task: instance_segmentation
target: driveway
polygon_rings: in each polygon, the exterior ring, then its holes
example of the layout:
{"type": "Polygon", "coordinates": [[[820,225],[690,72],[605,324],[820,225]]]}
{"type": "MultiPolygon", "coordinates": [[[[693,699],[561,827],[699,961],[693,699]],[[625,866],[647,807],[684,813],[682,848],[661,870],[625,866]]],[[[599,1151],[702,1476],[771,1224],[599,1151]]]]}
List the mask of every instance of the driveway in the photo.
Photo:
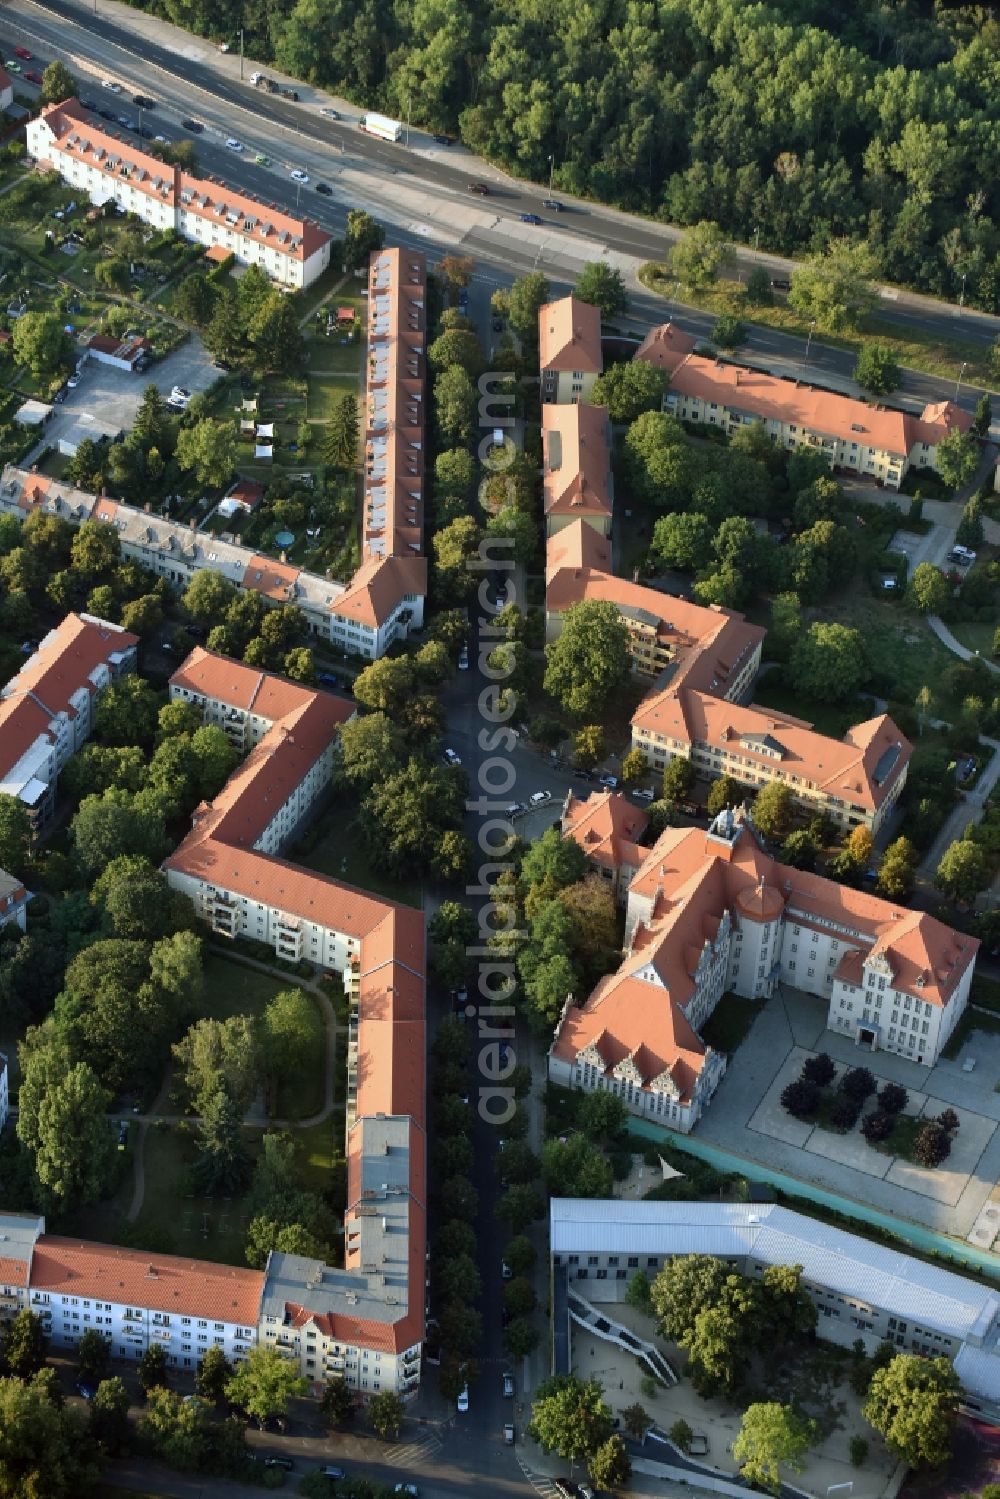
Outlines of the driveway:
{"type": "Polygon", "coordinates": [[[145,386],[153,382],[164,396],[168,395],[175,383],[195,393],[207,389],[219,375],[200,339],[193,334],[182,347],[153,365],[143,374],[130,373],[88,358],[83,370],[79,386],[67,392],[66,401],[57,407],[45,431],[44,446],[57,446],[60,437],[79,424],[96,423],[98,434],[107,429],[127,432],[131,429],[145,386]]]}

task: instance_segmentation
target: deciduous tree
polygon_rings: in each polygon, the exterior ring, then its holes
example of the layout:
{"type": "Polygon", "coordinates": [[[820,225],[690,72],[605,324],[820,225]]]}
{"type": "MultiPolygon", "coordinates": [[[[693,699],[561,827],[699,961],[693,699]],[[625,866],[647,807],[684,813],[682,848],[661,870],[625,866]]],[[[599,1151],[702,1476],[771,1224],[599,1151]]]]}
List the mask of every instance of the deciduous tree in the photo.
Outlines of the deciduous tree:
{"type": "Polygon", "coordinates": [[[584,1381],[573,1375],[555,1375],[541,1382],[536,1390],[528,1432],[547,1452],[555,1452],[562,1460],[588,1462],[611,1434],[612,1414],[604,1400],[602,1387],[596,1379],[584,1381]]]}
{"type": "Polygon", "coordinates": [[[866,340],[861,346],[853,374],[855,380],[862,388],[877,396],[887,395],[898,387],[901,378],[897,352],[893,346],[881,340],[866,340]]]}
{"type": "Polygon", "coordinates": [[[739,1431],[732,1448],[734,1460],[741,1466],[744,1479],[777,1494],[780,1486],[779,1464],[796,1472],[802,1471],[804,1455],[817,1439],[818,1431],[814,1421],[796,1413],[792,1407],[775,1402],[759,1402],[750,1405],[744,1413],[739,1431]]]}
{"type": "Polygon", "coordinates": [[[939,442],[935,450],[935,465],[943,481],[955,490],[960,489],[971,483],[975,475],[979,460],[979,450],[976,441],[969,433],[956,429],[939,442]]]}
{"type": "Polygon", "coordinates": [[[883,1437],[894,1455],[912,1467],[938,1467],[946,1463],[951,1454],[960,1388],[958,1379],[949,1359],[941,1357],[931,1359],[899,1353],[889,1364],[874,1373],[862,1411],[865,1418],[883,1437]]]}
{"type": "Polygon", "coordinates": [[[704,290],[711,286],[733,258],[733,248],[716,222],[702,220],[687,230],[682,239],[672,250],[670,263],[674,274],[687,286],[696,290],[704,290]]]}
{"type": "Polygon", "coordinates": [[[630,652],[628,632],[614,604],[597,600],[585,600],[564,611],[560,635],[547,648],[547,663],[544,681],[545,690],[553,695],[567,711],[579,718],[599,715],[611,692],[627,680],[630,663],[630,652]]]}
{"type": "Polygon", "coordinates": [[[597,306],[603,319],[608,320],[626,312],[628,308],[628,296],[622,271],[602,261],[593,261],[584,265],[578,277],[573,293],[578,300],[597,306]]]}

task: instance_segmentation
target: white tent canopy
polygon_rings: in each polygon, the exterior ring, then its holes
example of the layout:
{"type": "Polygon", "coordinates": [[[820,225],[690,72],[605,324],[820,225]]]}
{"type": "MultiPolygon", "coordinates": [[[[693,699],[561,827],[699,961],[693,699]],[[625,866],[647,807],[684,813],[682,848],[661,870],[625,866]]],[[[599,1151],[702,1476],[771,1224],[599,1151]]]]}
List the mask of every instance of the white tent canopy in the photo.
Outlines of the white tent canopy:
{"type": "Polygon", "coordinates": [[[258,424],[256,429],[258,438],[273,438],[274,434],[274,423],[268,423],[266,424],[258,424]]]}
{"type": "Polygon", "coordinates": [[[264,444],[258,443],[255,448],[255,458],[273,459],[273,444],[267,443],[264,444]]]}

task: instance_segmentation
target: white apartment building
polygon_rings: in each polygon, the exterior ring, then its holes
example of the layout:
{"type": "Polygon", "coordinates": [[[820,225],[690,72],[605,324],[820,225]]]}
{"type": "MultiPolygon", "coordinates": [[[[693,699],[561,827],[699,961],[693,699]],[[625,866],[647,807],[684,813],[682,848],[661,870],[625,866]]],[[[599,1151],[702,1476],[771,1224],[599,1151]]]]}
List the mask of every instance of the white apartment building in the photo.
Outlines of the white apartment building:
{"type": "Polygon", "coordinates": [[[46,826],[54,810],[57,777],[69,758],[81,748],[92,732],[94,707],[100,694],[119,676],[135,668],[139,638],[116,625],[86,614],[70,613],[58,627],[48,633],[14,678],[0,690],[0,793],[18,797],[29,810],[36,830],[46,826]]]}
{"type": "Polygon", "coordinates": [[[217,935],[265,941],[290,962],[302,959],[342,974],[352,1007],[347,1039],[346,1153],[348,1162],[348,1206],[345,1218],[345,1262],[342,1271],[296,1255],[270,1255],[261,1321],[261,1339],[296,1358],[304,1375],[318,1383],[338,1373],[363,1395],[390,1388],[407,1397],[418,1389],[423,1331],[426,1222],[424,1103],[424,926],[422,912],[387,902],[279,857],[281,849],[326,791],[338,727],[355,711],[350,703],[197,649],[170,680],[171,699],[193,703],[248,755],[217,798],[195,811],[191,833],[163,866],[170,886],[185,893],[217,935]]]}
{"type": "Polygon", "coordinates": [[[582,1006],[568,996],[549,1053],[548,1076],[562,1086],[614,1092],[633,1111],[686,1133],[693,1127],[721,1078],[726,1061],[701,1041],[699,1031],[725,991],[748,998],[768,998],[780,981],[814,995],[826,1005],[826,1025],[867,1051],[887,1050],[923,1066],[933,1066],[967,1006],[978,942],[927,915],[778,863],[763,852],[746,814],[725,812],[706,833],[698,828],[667,829],[628,886],[625,957],[617,972],[602,979],[582,1006]]]}
{"type": "Polygon", "coordinates": [[[27,152],[34,161],[59,173],[63,179],[96,205],[111,203],[160,230],[170,229],[220,255],[233,255],[242,265],[257,265],[276,282],[297,289],[310,285],[329,265],[331,237],[313,221],[292,216],[212,179],[202,179],[164,162],[103,126],[75,99],[47,106],[27,125],[27,152]]]}
{"type": "Polygon", "coordinates": [[[255,1344],[264,1277],[257,1271],[42,1234],[34,1245],[30,1267],[29,1306],[41,1317],[48,1337],[56,1348],[72,1347],[89,1328],[109,1339],[112,1357],[138,1360],[153,1342],[163,1345],[169,1367],[195,1371],[210,1346],[219,1347],[232,1362],[243,1360],[255,1344]]]}
{"type": "Polygon", "coordinates": [[[716,426],[731,436],[743,426],[762,421],[772,443],[788,451],[805,446],[823,455],[833,470],[853,473],[896,490],[910,467],[937,467],[937,445],[954,431],[968,431],[973,419],[952,401],[927,404],[918,417],[905,412],[693,352],[697,340],[668,324],[650,331],[635,357],[656,365],[670,373],[670,385],[663,402],[664,410],[684,421],[716,426]]]}
{"type": "Polygon", "coordinates": [[[715,1256],[739,1273],[757,1279],[771,1266],[801,1266],[802,1284],[817,1308],[819,1336],[848,1348],[860,1339],[869,1353],[885,1340],[902,1352],[951,1359],[964,1389],[963,1409],[995,1422],[1000,1416],[1000,1295],[994,1288],[777,1205],[704,1202],[609,1201],[553,1198],[550,1203],[550,1251],[553,1276],[590,1303],[622,1301],[630,1278],[640,1270],[652,1279],[672,1258],[694,1254],[715,1256]]]}
{"type": "Polygon", "coordinates": [[[594,385],[603,370],[600,309],[571,295],[541,306],[538,316],[541,392],[542,403],[576,404],[590,400],[594,385]]]}
{"type": "Polygon", "coordinates": [[[270,605],[296,604],[303,612],[309,631],[347,653],[376,660],[394,643],[423,626],[427,571],[426,558],[411,556],[369,557],[346,585],[266,557],[236,542],[226,541],[104,496],[95,496],[68,484],[8,464],[0,480],[0,511],[22,520],[36,508],[58,516],[77,526],[90,519],[115,526],[123,555],[182,590],[201,569],[217,571],[237,588],[255,591],[270,605]]]}

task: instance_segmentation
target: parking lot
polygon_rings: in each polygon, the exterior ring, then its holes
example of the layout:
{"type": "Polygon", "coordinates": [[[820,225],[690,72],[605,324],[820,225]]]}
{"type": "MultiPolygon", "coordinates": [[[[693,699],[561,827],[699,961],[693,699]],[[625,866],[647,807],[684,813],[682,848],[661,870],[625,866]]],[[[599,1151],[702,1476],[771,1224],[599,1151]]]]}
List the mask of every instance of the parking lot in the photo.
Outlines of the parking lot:
{"type": "Polygon", "coordinates": [[[88,358],[84,365],[78,387],[66,392],[65,401],[57,406],[45,430],[45,445],[56,446],[60,437],[78,425],[92,421],[100,424],[97,431],[107,430],[128,432],[131,428],[145,388],[153,382],[164,397],[168,397],[173,386],[180,385],[194,393],[207,389],[219,375],[199,338],[193,335],[182,347],[153,365],[143,374],[132,373],[88,358]]]}

